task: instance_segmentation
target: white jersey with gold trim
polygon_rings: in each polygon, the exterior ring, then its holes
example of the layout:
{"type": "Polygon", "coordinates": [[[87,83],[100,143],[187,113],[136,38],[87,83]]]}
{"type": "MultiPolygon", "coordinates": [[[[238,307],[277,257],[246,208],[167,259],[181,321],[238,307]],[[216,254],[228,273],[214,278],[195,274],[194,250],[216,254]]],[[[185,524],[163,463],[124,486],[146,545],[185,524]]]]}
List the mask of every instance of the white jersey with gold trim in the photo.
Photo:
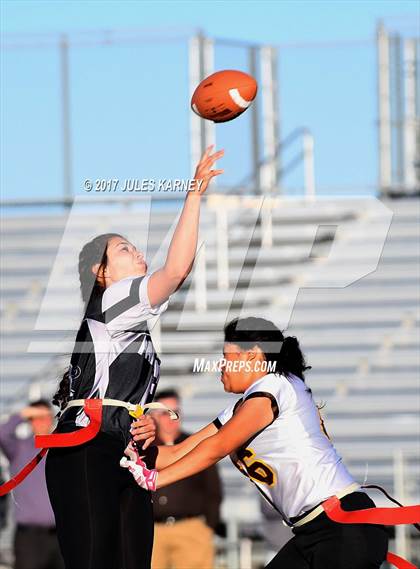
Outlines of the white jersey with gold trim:
{"type": "Polygon", "coordinates": [[[273,422],[238,449],[231,455],[231,459],[243,473],[254,481],[267,498],[286,520],[299,516],[342,489],[354,482],[327,435],[312,395],[303,381],[293,374],[283,375],[271,373],[253,383],[245,392],[242,399],[231,405],[219,414],[214,424],[219,428],[230,419],[243,401],[253,397],[268,397],[271,401],[275,418],[273,422]]]}

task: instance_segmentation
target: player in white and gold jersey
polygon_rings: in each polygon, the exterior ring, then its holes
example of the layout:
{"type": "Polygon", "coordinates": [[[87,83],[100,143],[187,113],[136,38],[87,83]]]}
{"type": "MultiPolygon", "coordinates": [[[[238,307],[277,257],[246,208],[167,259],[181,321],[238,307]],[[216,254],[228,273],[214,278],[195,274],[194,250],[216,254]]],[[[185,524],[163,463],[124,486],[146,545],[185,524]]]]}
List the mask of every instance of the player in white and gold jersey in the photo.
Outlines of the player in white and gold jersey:
{"type": "Polygon", "coordinates": [[[344,510],[357,510],[375,507],[374,503],[352,478],[327,435],[318,409],[304,380],[305,360],[296,337],[285,337],[273,323],[260,318],[246,318],[233,321],[226,326],[221,380],[226,391],[243,395],[238,401],[220,413],[216,419],[199,432],[174,447],[157,447],[156,470],[150,470],[127,449],[126,453],[132,460],[123,459],[122,465],[129,467],[139,484],[149,489],[160,488],[201,471],[228,455],[247,477],[251,479],[288,525],[292,526],[295,535],[282,549],[268,565],[268,569],[379,569],[386,556],[388,536],[383,526],[358,524],[344,525],[331,521],[323,511],[317,515],[316,507],[332,496],[339,496],[344,510]],[[264,363],[276,363],[274,373],[268,373],[264,363]]]}
{"type": "Polygon", "coordinates": [[[300,515],[354,482],[322,428],[317,408],[314,404],[311,394],[302,380],[293,374],[286,375],[270,373],[255,381],[245,390],[243,398],[223,411],[214,422],[215,426],[221,429],[234,415],[244,403],[255,398],[264,398],[268,400],[256,404],[264,408],[270,402],[273,421],[230,455],[236,465],[257,484],[259,488],[287,520],[300,515]]]}

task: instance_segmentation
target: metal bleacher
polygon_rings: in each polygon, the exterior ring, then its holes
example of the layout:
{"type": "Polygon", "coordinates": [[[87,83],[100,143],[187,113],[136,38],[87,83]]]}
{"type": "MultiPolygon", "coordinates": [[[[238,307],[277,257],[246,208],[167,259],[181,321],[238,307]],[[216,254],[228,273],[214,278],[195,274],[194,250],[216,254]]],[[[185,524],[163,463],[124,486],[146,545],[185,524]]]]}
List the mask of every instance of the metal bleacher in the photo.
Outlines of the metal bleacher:
{"type": "MultiPolygon", "coordinates": [[[[419,499],[420,369],[419,340],[420,200],[415,198],[381,201],[394,214],[378,263],[366,276],[347,286],[339,286],[340,275],[352,265],[371,267],[373,251],[371,241],[378,231],[379,217],[357,200],[320,202],[315,209],[304,202],[283,204],[273,212],[272,244],[259,255],[262,226],[256,225],[250,244],[247,229],[252,210],[231,211],[228,236],[229,288],[218,288],[217,246],[214,228],[215,210],[210,207],[203,208],[201,221],[206,243],[205,277],[207,310],[196,309],[193,273],[171,300],[169,309],[161,319],[158,339],[162,363],[161,387],[176,386],[182,394],[185,426],[188,430],[197,429],[213,419],[233,396],[224,393],[215,373],[192,373],[194,357],[220,357],[222,345],[222,331],[229,307],[229,318],[238,315],[245,299],[246,313],[273,319],[284,314],[284,306],[300,287],[286,334],[297,336],[311,368],[305,378],[313,391],[315,399],[326,403],[323,413],[329,434],[357,480],[381,484],[395,492],[395,469],[404,464],[404,501],[412,503],[419,499]],[[330,262],[328,252],[334,238],[334,227],[338,224],[345,229],[341,238],[352,249],[342,266],[330,262]],[[319,287],[320,274],[327,284],[319,287]],[[314,244],[313,224],[318,228],[314,244]],[[248,254],[243,268],[244,250],[248,254]],[[258,269],[253,269],[258,256],[258,269]]],[[[67,214],[17,215],[3,218],[1,237],[2,275],[1,281],[2,361],[0,392],[0,415],[4,417],[32,397],[51,394],[58,378],[65,368],[80,315],[76,264],[78,251],[85,240],[105,230],[118,230],[131,237],[141,223],[138,212],[129,209],[95,214],[81,214],[73,219],[71,232],[65,231],[67,214]],[[51,285],[50,276],[53,268],[61,275],[60,286],[51,285]]],[[[259,520],[257,494],[250,484],[224,459],[222,469],[225,488],[224,515],[248,521],[259,520]]],[[[175,213],[163,210],[156,213],[149,233],[147,255],[150,259],[173,220],[175,213]]]]}

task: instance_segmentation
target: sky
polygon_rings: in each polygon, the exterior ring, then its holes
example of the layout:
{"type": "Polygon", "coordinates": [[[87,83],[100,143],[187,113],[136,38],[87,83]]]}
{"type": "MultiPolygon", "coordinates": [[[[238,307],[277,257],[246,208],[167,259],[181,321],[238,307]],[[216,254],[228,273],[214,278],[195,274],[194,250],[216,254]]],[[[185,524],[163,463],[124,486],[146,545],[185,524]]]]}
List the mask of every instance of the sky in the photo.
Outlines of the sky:
{"type": "Polygon", "coordinates": [[[48,1],[28,0],[2,0],[3,32],[52,32],[68,30],[139,27],[187,26],[204,28],[210,35],[260,42],[275,43],[339,39],[351,39],[370,36],[378,18],[401,18],[418,11],[418,3],[414,0],[342,0],[322,1],[312,0],[292,1],[216,0],[170,1],[82,0],[52,0],[48,1]]]}
{"type": "MultiPolygon", "coordinates": [[[[279,110],[281,139],[303,125],[313,132],[315,139],[315,168],[317,187],[325,193],[372,191],[377,180],[375,30],[378,19],[383,18],[388,28],[419,33],[414,26],[419,10],[417,2],[411,0],[297,1],[154,1],[1,0],[2,39],[9,47],[3,49],[1,61],[2,83],[1,112],[2,171],[1,184],[3,198],[59,197],[63,190],[62,102],[60,87],[60,52],[56,44],[57,34],[67,33],[72,43],[69,56],[72,192],[83,193],[84,179],[106,179],[186,177],[190,176],[189,139],[188,39],[197,28],[216,39],[215,69],[232,68],[247,70],[247,48],[230,46],[222,41],[235,39],[252,44],[274,44],[279,46],[279,110]],[[93,38],[104,38],[96,32],[121,29],[120,37],[136,29],[149,30],[143,34],[151,41],[136,44],[119,42],[109,45],[85,45],[93,38]],[[30,47],[16,47],[22,41],[31,43],[30,47]]],[[[250,112],[239,119],[216,128],[217,146],[225,148],[223,184],[236,184],[250,173],[250,112]]],[[[302,165],[295,168],[285,181],[285,186],[299,189],[302,185],[302,165]]],[[[283,157],[284,165],[301,153],[298,140],[283,157]]]]}

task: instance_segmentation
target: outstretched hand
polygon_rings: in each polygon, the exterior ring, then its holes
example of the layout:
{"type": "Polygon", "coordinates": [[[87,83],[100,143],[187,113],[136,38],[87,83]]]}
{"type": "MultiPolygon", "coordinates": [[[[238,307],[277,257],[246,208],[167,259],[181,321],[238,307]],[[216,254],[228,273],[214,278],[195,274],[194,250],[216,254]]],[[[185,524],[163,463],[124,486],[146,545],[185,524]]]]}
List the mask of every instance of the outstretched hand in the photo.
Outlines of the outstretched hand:
{"type": "Polygon", "coordinates": [[[197,166],[194,178],[198,183],[196,183],[194,188],[190,193],[202,195],[206,190],[212,178],[219,175],[225,171],[222,169],[212,169],[212,167],[218,159],[224,155],[224,149],[211,154],[214,145],[210,145],[205,151],[197,166]]]}

